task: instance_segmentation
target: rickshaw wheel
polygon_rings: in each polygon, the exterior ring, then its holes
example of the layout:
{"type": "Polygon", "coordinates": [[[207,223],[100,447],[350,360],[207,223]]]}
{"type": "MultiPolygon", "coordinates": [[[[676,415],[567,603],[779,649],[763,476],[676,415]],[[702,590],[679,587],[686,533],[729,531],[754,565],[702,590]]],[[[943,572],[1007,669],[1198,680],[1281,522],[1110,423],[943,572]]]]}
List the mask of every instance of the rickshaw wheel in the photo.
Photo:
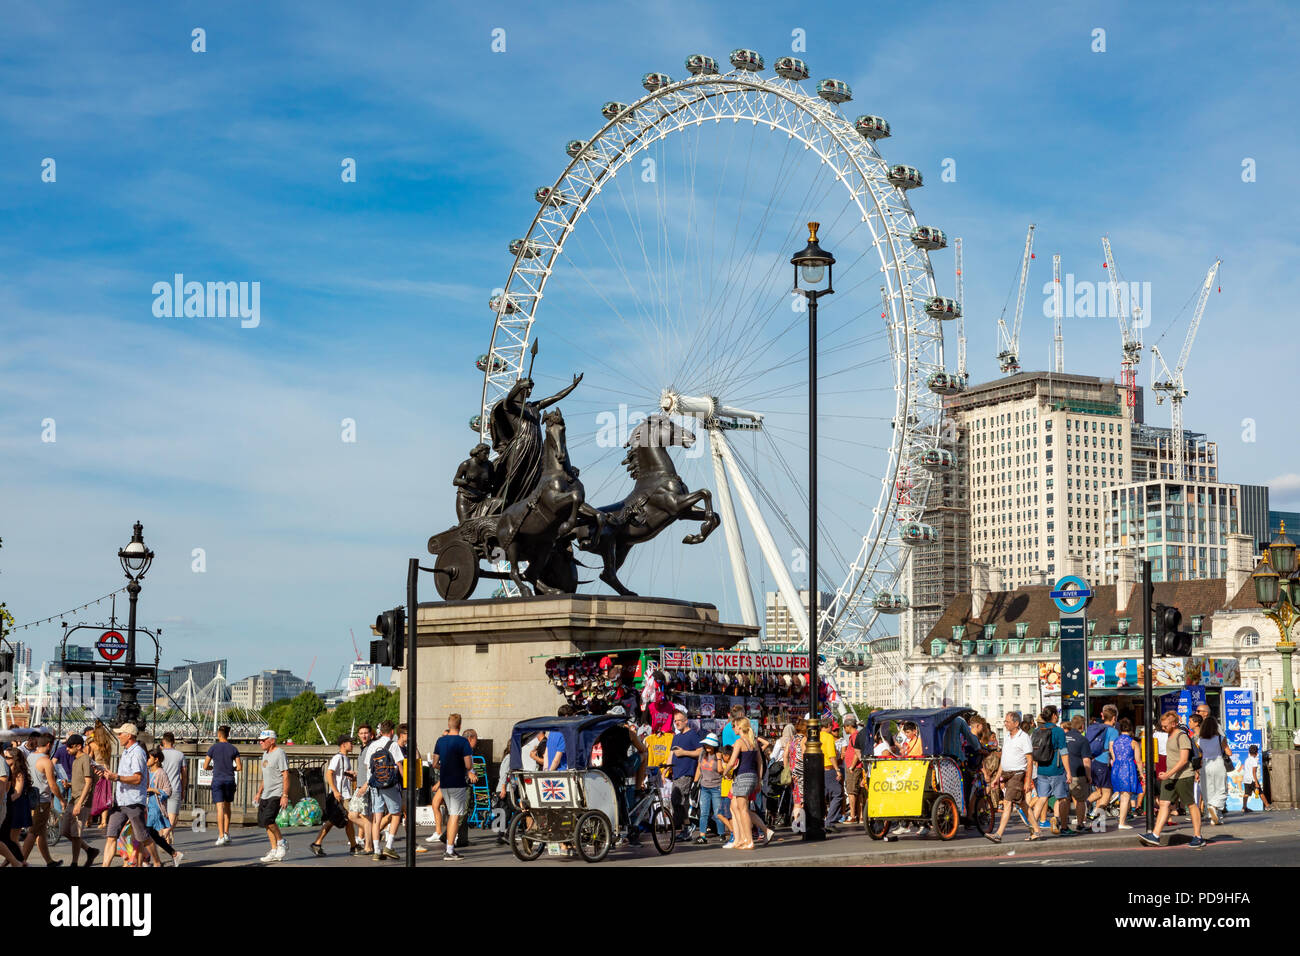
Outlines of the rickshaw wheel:
{"type": "Polygon", "coordinates": [[[983,835],[994,830],[994,814],[991,801],[986,794],[980,794],[970,814],[970,819],[979,834],[983,835]]]}
{"type": "Polygon", "coordinates": [[[884,819],[872,819],[868,818],[864,825],[868,836],[874,840],[881,840],[885,838],[891,826],[891,821],[884,819]]]}
{"type": "Polygon", "coordinates": [[[953,797],[947,794],[939,794],[934,800],[931,809],[931,821],[934,833],[945,841],[951,840],[956,835],[959,823],[959,815],[956,802],[953,797]]]}
{"type": "Polygon", "coordinates": [[[671,810],[661,803],[657,802],[652,809],[651,831],[652,841],[659,854],[665,855],[673,851],[676,838],[676,830],[673,823],[671,810]]]}
{"type": "Polygon", "coordinates": [[[508,828],[508,842],[517,858],[524,862],[530,862],[538,859],[545,849],[545,844],[541,841],[531,839],[526,836],[526,819],[524,813],[519,813],[511,821],[508,828]]]}
{"type": "Polygon", "coordinates": [[[580,816],[574,830],[574,842],[580,857],[588,863],[596,863],[602,861],[608,854],[612,845],[612,829],[608,820],[601,811],[588,811],[580,816]]]}

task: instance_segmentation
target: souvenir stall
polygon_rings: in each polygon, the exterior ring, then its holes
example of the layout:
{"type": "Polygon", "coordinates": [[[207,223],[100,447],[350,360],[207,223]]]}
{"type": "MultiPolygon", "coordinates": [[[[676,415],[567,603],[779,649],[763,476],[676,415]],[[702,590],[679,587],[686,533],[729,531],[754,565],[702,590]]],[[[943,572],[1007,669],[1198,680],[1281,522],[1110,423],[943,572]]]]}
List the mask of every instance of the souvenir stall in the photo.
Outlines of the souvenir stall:
{"type": "MultiPolygon", "coordinates": [[[[588,653],[547,660],[546,674],[568,703],[585,713],[603,713],[616,704],[655,734],[670,730],[675,711],[684,709],[691,727],[705,733],[720,731],[734,705],[742,705],[760,736],[779,736],[783,725],[805,715],[808,709],[808,654],[654,648],[588,653]]],[[[832,682],[822,679],[823,719],[841,709],[839,695],[832,682]]]]}

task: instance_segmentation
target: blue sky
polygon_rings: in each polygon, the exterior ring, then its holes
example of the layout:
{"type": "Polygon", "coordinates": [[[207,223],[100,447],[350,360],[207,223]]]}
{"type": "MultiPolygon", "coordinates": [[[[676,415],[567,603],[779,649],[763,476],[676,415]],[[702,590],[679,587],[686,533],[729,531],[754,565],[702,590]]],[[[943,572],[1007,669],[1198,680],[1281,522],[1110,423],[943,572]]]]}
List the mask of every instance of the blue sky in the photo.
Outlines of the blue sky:
{"type": "MultiPolygon", "coordinates": [[[[139,518],[158,559],[144,586],[141,619],[163,627],[167,660],[229,656],[234,677],[276,665],[330,685],[378,610],[402,600],[405,560],[451,522],[450,475],[474,439],[464,423],[477,409],[479,379],[472,360],[487,349],[492,317],[485,306],[511,265],[506,249],[537,208],[531,192],[563,169],[563,143],[598,129],[600,103],[641,96],[640,74],[655,68],[680,77],[688,53],[706,52],[724,62],[733,47],[756,48],[770,63],[790,50],[792,29],[804,29],[812,75],[849,81],[848,115],[887,116],[895,131],[881,151],[890,160],[918,166],[928,184],[910,197],[919,219],[964,237],[967,315],[972,377],[993,375],[996,321],[1015,277],[1026,224],[1038,223],[1021,359],[1027,369],[1050,362],[1051,322],[1042,315],[1053,252],[1079,281],[1102,282],[1100,235],[1109,233],[1126,279],[1152,283],[1148,342],[1159,340],[1172,361],[1191,310],[1185,306],[1216,256],[1225,261],[1186,375],[1188,425],[1220,441],[1224,478],[1274,484],[1274,507],[1300,507],[1294,401],[1277,404],[1267,376],[1295,368],[1297,12],[1287,4],[1012,5],[987,10],[956,2],[906,6],[910,17],[850,4],[818,20],[785,4],[385,4],[381,8],[336,3],[137,6],[109,14],[89,4],[48,3],[9,8],[0,42],[0,595],[22,623],[112,590],[120,581],[115,554],[139,518]],[[158,318],[153,314],[152,284],[183,272],[189,279],[261,282],[261,325],[243,330],[236,319],[158,318]],[[357,182],[340,182],[340,161],[357,160],[357,182]],[[191,30],[206,30],[206,53],[191,52],[191,30]],[[357,442],[340,440],[342,419],[356,420],[357,442]],[[54,158],[58,180],[41,182],[42,160],[54,158]],[[43,419],[55,419],[57,442],[41,442],[43,419]],[[504,29],[506,52],[491,52],[492,30],[504,29]],[[192,549],[202,548],[206,573],[191,571],[192,549]],[[1094,29],[1105,29],[1106,52],[1092,52],[1094,29]],[[940,180],[944,159],[955,160],[955,182],[940,180]],[[1243,160],[1254,160],[1256,182],[1242,182],[1243,160]]],[[[629,574],[645,591],[708,598],[689,569],[721,560],[721,535],[677,568],[668,541],[629,574]]],[[[1068,368],[1085,374],[1116,375],[1119,332],[1112,318],[1067,319],[1068,368]]],[[[591,320],[567,311],[542,329],[553,364],[538,359],[544,388],[581,369],[551,336],[582,339],[591,320]]],[[[952,291],[952,250],[934,254],[942,292],[952,291]]],[[[24,632],[40,653],[53,648],[57,627],[24,632]]],[[[1149,420],[1166,424],[1166,409],[1150,406],[1149,420]]]]}

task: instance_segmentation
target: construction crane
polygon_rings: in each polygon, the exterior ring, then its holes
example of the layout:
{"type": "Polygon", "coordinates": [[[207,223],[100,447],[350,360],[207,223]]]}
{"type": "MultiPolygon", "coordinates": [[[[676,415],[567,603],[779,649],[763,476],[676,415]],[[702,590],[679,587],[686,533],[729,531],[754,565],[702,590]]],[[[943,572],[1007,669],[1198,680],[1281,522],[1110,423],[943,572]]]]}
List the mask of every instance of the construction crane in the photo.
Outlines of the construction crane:
{"type": "Polygon", "coordinates": [[[1186,475],[1182,404],[1188,392],[1184,383],[1184,372],[1221,260],[1216,259],[1208,271],[1201,289],[1176,368],[1171,372],[1156,343],[1151,346],[1154,360],[1159,362],[1164,377],[1155,376],[1152,385],[1157,397],[1157,404],[1163,404],[1164,396],[1169,395],[1171,406],[1171,441],[1174,452],[1174,480],[1182,481],[1186,475]]]}
{"type": "Polygon", "coordinates": [[[1035,225],[1031,223],[1028,228],[1020,271],[1019,284],[1012,329],[1008,329],[1005,319],[1006,306],[998,321],[999,341],[1001,349],[997,356],[1003,373],[1015,374],[1021,369],[1018,360],[1019,345],[1024,305],[1026,294],[1029,264],[1033,256],[1032,248],[1035,225]]]}
{"type": "Polygon", "coordinates": [[[1064,374],[1064,352],[1062,328],[1062,294],[1060,274],[1060,255],[1056,253],[1053,257],[1053,297],[1054,319],[1054,352],[1055,358],[1054,367],[1057,374],[1064,374]]]}
{"type": "Polygon", "coordinates": [[[970,380],[967,369],[967,345],[964,324],[964,294],[962,248],[962,240],[959,236],[955,242],[955,295],[958,306],[957,327],[958,347],[957,374],[963,382],[970,380]]]}
{"type": "Polygon", "coordinates": [[[1122,280],[1107,236],[1102,236],[1104,255],[1103,268],[1107,270],[1112,302],[1120,326],[1122,351],[1121,366],[1121,385],[1126,391],[1126,406],[1132,408],[1136,406],[1136,378],[1143,345],[1141,333],[1142,324],[1140,320],[1141,308],[1135,306],[1133,320],[1130,326],[1126,312],[1127,298],[1121,294],[1122,280]]]}

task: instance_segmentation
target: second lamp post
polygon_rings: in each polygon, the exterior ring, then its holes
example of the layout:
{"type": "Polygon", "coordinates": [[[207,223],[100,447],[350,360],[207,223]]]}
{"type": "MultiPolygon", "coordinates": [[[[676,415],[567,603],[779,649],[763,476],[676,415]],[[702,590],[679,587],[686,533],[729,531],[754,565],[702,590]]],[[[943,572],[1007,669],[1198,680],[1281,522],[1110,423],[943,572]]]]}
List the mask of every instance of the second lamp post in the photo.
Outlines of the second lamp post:
{"type": "Polygon", "coordinates": [[[825,763],[820,740],[820,683],[818,663],[819,595],[817,549],[818,530],[817,471],[817,308],[819,298],[833,293],[832,273],[835,259],[817,243],[818,222],[809,222],[809,243],[790,259],[795,268],[794,293],[804,297],[808,305],[809,353],[809,498],[808,579],[809,674],[810,702],[805,740],[804,775],[805,840],[825,839],[825,763]]]}

